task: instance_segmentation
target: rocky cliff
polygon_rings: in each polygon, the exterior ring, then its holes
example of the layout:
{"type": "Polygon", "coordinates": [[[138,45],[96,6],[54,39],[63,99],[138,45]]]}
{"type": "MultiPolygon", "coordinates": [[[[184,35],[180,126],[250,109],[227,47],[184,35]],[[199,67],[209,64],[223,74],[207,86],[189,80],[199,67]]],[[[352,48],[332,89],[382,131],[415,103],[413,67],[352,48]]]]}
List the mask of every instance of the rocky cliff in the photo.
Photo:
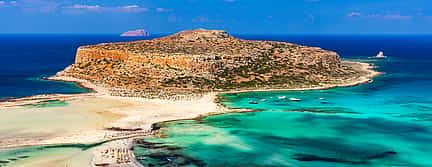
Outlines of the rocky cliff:
{"type": "Polygon", "coordinates": [[[340,82],[357,76],[359,72],[341,63],[337,53],[314,47],[309,47],[283,42],[242,40],[235,38],[224,31],[197,29],[199,30],[183,31],[176,34],[156,39],[130,42],[108,43],[78,47],[75,63],[57,75],[84,79],[103,86],[111,88],[116,95],[146,96],[150,94],[179,94],[189,92],[201,92],[238,89],[295,88],[308,87],[340,82]]]}

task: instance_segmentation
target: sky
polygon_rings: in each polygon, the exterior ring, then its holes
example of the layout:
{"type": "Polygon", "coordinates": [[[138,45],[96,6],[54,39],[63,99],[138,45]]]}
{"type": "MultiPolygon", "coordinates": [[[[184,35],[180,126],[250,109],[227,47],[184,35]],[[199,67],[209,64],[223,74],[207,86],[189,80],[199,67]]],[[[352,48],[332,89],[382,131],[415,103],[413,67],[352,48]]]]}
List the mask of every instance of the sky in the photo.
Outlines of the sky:
{"type": "Polygon", "coordinates": [[[0,33],[62,33],[85,34],[118,34],[129,30],[144,29],[152,34],[171,33],[183,30],[200,28],[213,29],[222,29],[234,34],[432,34],[432,0],[67,0],[63,1],[57,0],[0,0],[0,33]]]}

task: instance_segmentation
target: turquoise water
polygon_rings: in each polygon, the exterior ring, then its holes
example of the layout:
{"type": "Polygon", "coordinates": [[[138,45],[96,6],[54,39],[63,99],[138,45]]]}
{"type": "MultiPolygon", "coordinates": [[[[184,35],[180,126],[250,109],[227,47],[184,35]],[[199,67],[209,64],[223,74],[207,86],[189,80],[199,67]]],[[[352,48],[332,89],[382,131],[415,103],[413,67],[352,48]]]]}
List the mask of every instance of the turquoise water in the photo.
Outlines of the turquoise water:
{"type": "MultiPolygon", "coordinates": [[[[73,155],[82,154],[87,150],[88,150],[103,143],[98,143],[94,144],[67,144],[59,145],[37,146],[33,146],[17,148],[0,149],[0,167],[15,166],[20,166],[23,164],[33,161],[37,158],[44,158],[49,160],[51,156],[61,156],[64,154],[72,157],[73,155]]],[[[69,166],[66,163],[65,166],[69,166]]],[[[51,158],[54,159],[56,158],[51,158]]]]}
{"type": "Polygon", "coordinates": [[[381,38],[363,39],[366,37],[357,37],[361,39],[330,40],[323,42],[323,46],[345,53],[350,58],[374,63],[385,75],[375,78],[375,82],[354,87],[325,90],[286,92],[268,92],[233,94],[225,94],[222,103],[230,107],[264,110],[260,112],[226,114],[195,120],[178,121],[167,123],[161,129],[162,136],[138,141],[135,147],[135,153],[142,164],[167,166],[178,165],[205,166],[281,166],[322,167],[378,166],[387,167],[394,166],[427,167],[432,166],[432,90],[432,82],[431,39],[427,38],[420,41],[414,39],[398,38],[383,45],[381,38]],[[378,61],[366,60],[372,47],[384,48],[390,59],[378,61]],[[291,102],[288,98],[300,98],[301,102],[291,102]],[[256,100],[259,104],[248,104],[256,100]]]}

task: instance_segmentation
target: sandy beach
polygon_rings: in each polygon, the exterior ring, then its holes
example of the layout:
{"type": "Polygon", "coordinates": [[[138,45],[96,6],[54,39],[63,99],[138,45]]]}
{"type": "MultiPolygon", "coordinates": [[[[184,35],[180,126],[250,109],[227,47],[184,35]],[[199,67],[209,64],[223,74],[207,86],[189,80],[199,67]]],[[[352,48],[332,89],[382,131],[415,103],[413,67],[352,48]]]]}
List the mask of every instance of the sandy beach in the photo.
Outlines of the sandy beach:
{"type": "MultiPolygon", "coordinates": [[[[82,159],[93,159],[92,164],[108,164],[122,166],[137,166],[130,151],[124,151],[130,149],[131,144],[133,137],[143,137],[151,133],[152,124],[159,122],[184,119],[191,119],[213,114],[219,114],[234,111],[216,103],[217,93],[210,93],[199,99],[183,100],[168,100],[110,96],[108,90],[103,87],[95,85],[87,81],[74,78],[53,76],[47,79],[52,80],[79,83],[80,86],[93,90],[91,93],[61,95],[57,94],[51,95],[41,95],[9,100],[4,102],[0,102],[0,113],[6,119],[19,116],[17,114],[25,115],[28,114],[38,115],[42,114],[40,122],[22,124],[21,128],[24,133],[13,133],[15,127],[5,128],[0,128],[0,132],[11,135],[7,136],[1,136],[0,148],[13,148],[44,145],[71,144],[88,144],[106,141],[112,141],[95,148],[92,153],[86,153],[87,157],[82,159]],[[28,108],[28,105],[54,100],[68,102],[65,106],[41,108],[28,108]],[[115,161],[112,157],[106,156],[110,149],[115,149],[126,154],[120,157],[122,161],[115,161]],[[66,113],[62,118],[55,117],[60,110],[66,113]],[[49,121],[57,121],[54,127],[47,126],[54,124],[49,121]]],[[[237,93],[253,91],[284,91],[307,90],[325,89],[350,86],[371,82],[371,78],[381,74],[372,70],[374,67],[367,63],[345,62],[346,63],[353,63],[353,68],[358,68],[367,73],[363,76],[337,85],[323,85],[319,87],[295,89],[255,90],[244,90],[225,92],[217,92],[220,93],[237,93]]],[[[63,162],[67,162],[71,159],[63,158],[63,160],[55,160],[56,164],[63,162]]],[[[27,122],[32,120],[27,120],[24,118],[17,121],[27,122]]],[[[47,162],[51,162],[52,158],[47,158],[47,162]]],[[[14,123],[14,125],[19,125],[19,123],[14,123]]]]}
{"type": "MultiPolygon", "coordinates": [[[[215,113],[227,112],[214,102],[215,94],[209,94],[198,100],[178,101],[110,96],[102,92],[70,95],[42,95],[22,98],[0,103],[0,113],[3,117],[1,118],[16,120],[16,123],[11,124],[10,128],[3,126],[0,131],[9,136],[1,136],[0,149],[26,147],[48,145],[71,144],[90,144],[105,141],[126,139],[130,139],[136,137],[143,137],[149,134],[153,123],[181,119],[188,119],[215,113]],[[59,100],[68,102],[68,105],[59,107],[29,108],[28,105],[37,104],[44,101],[52,101],[59,100]],[[35,115],[30,117],[23,117],[17,120],[15,118],[26,114],[35,115]],[[11,125],[20,125],[19,129],[21,133],[15,133],[16,128],[11,125]],[[65,115],[59,115],[57,111],[62,111],[65,115]],[[17,122],[28,122],[23,125],[17,122]],[[39,119],[35,120],[36,115],[39,119]]],[[[106,150],[110,148],[117,148],[118,143],[114,142],[109,142],[99,147],[95,148],[96,152],[89,154],[87,150],[84,154],[91,157],[79,159],[95,159],[99,164],[108,163],[118,163],[112,158],[104,158],[101,149],[106,150]]],[[[46,166],[54,166],[60,163],[57,161],[62,161],[70,166],[74,166],[67,157],[72,158],[74,157],[67,154],[61,158],[56,158],[48,156],[36,157],[37,161],[46,166]]],[[[104,90],[94,85],[90,86],[96,90],[104,90]]],[[[121,147],[122,150],[129,150],[129,147],[121,147]]],[[[133,159],[125,165],[135,163],[133,159]]],[[[124,140],[130,142],[124,146],[130,146],[131,140],[124,140]]],[[[83,163],[77,163],[80,167],[83,163]]]]}

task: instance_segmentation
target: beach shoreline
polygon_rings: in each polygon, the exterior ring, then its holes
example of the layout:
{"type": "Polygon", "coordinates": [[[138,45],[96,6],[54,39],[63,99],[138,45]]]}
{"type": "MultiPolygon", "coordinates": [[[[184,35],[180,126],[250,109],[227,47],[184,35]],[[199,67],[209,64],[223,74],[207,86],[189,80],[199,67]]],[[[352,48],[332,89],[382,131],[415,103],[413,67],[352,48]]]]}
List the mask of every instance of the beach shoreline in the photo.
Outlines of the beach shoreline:
{"type": "MultiPolygon", "coordinates": [[[[86,80],[70,77],[68,77],[55,75],[53,76],[52,76],[44,78],[44,80],[51,81],[67,82],[74,83],[81,88],[86,89],[90,91],[89,93],[106,94],[108,94],[108,90],[105,88],[92,83],[86,80]]],[[[85,93],[78,93],[81,94],[87,94],[85,93]]]]}
{"type": "MultiPolygon", "coordinates": [[[[344,83],[330,84],[313,87],[305,88],[301,88],[279,89],[256,89],[234,90],[230,90],[214,91],[218,94],[229,93],[238,93],[259,92],[263,92],[286,91],[300,91],[319,90],[323,90],[336,88],[341,87],[350,87],[359,85],[367,83],[373,82],[372,78],[382,75],[384,73],[373,70],[375,68],[372,64],[363,62],[347,61],[343,61],[343,63],[360,66],[361,69],[357,69],[368,74],[349,80],[349,81],[344,83]]],[[[55,75],[50,77],[44,78],[46,80],[66,82],[70,82],[75,83],[82,88],[94,91],[93,93],[101,93],[105,95],[110,95],[109,91],[105,88],[101,86],[98,86],[86,80],[79,79],[75,78],[55,75]]]]}
{"type": "MultiPolygon", "coordinates": [[[[189,100],[148,99],[141,97],[127,97],[111,96],[110,91],[106,88],[97,85],[85,80],[70,77],[56,76],[45,78],[47,80],[65,82],[72,82],[85,89],[91,90],[89,93],[85,93],[61,95],[39,95],[15,99],[0,103],[0,107],[17,107],[29,101],[33,102],[34,98],[43,97],[42,100],[64,98],[63,100],[76,99],[86,100],[86,98],[106,98],[131,103],[129,107],[118,109],[109,109],[114,113],[123,115],[120,119],[107,125],[105,129],[96,129],[87,133],[79,132],[70,136],[60,136],[40,141],[39,142],[29,141],[34,143],[19,144],[6,147],[0,143],[0,148],[9,148],[47,145],[68,144],[89,144],[113,140],[120,140],[126,138],[130,138],[143,137],[150,134],[154,125],[172,121],[188,119],[195,119],[205,117],[211,115],[235,112],[248,112],[248,109],[232,109],[223,105],[218,102],[218,95],[225,93],[269,92],[272,91],[300,91],[329,89],[339,87],[348,87],[362,84],[372,82],[372,78],[382,74],[382,73],[373,70],[372,64],[357,62],[344,62],[358,65],[359,69],[367,74],[339,84],[329,84],[318,87],[291,89],[263,89],[223,91],[208,93],[199,99],[189,100]],[[123,131],[118,131],[106,130],[110,128],[129,129],[136,129],[128,132],[136,135],[131,135],[123,131]],[[107,133],[112,133],[120,136],[106,138],[107,133]]],[[[112,159],[108,160],[104,160],[103,155],[100,151],[93,154],[93,159],[97,159],[99,164],[106,162],[116,163],[112,159]]],[[[137,164],[137,161],[133,159],[133,152],[129,159],[131,160],[129,164],[133,166],[137,164]]],[[[114,142],[107,142],[102,147],[110,147],[109,143],[114,142]]],[[[130,142],[133,140],[126,140],[130,142]]]]}

